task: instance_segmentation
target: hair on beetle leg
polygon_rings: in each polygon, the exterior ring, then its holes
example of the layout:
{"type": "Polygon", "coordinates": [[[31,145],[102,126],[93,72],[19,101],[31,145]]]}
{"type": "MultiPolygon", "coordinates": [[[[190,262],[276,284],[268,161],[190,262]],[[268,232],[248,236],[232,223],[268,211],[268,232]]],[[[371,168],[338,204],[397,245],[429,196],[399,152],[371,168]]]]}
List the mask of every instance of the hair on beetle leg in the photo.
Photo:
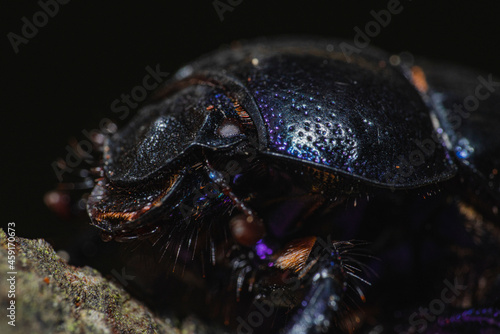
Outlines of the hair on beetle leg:
{"type": "Polygon", "coordinates": [[[366,301],[362,285],[370,285],[367,275],[372,269],[362,260],[375,258],[364,251],[363,246],[369,244],[361,241],[332,241],[313,236],[309,236],[290,241],[263,260],[250,248],[237,247],[232,255],[232,275],[231,286],[239,302],[243,292],[247,295],[251,293],[253,301],[252,306],[256,303],[268,303],[277,312],[281,309],[292,315],[288,320],[286,333],[321,332],[320,328],[327,328],[333,323],[340,328],[351,328],[359,326],[361,310],[360,304],[366,301]]]}
{"type": "Polygon", "coordinates": [[[311,255],[298,276],[304,286],[308,287],[304,298],[287,327],[287,333],[321,332],[325,329],[330,328],[332,323],[339,328],[352,329],[355,324],[360,322],[355,319],[351,318],[353,309],[360,309],[358,301],[365,302],[365,297],[360,284],[371,285],[363,276],[366,270],[365,266],[357,258],[366,255],[362,253],[353,253],[352,250],[364,244],[357,241],[340,241],[326,242],[319,239],[311,251],[311,255]]]}
{"type": "Polygon", "coordinates": [[[150,246],[158,250],[159,257],[157,262],[170,267],[173,272],[177,265],[181,263],[184,267],[196,262],[201,262],[203,268],[205,268],[205,261],[213,267],[224,252],[224,245],[228,242],[227,225],[227,220],[229,208],[224,202],[218,203],[214,202],[210,202],[211,210],[219,213],[214,216],[207,217],[205,213],[200,216],[195,215],[188,217],[184,217],[181,213],[177,212],[171,213],[172,216],[166,217],[163,223],[159,222],[160,232],[155,237],[150,246]]]}

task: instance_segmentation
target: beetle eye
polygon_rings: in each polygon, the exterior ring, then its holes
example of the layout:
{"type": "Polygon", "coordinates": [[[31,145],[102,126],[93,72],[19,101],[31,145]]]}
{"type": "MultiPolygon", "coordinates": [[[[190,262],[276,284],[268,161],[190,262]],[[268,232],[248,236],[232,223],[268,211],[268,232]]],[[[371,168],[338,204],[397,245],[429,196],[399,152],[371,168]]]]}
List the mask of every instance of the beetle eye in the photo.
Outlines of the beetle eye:
{"type": "Polygon", "coordinates": [[[223,122],[219,127],[217,131],[220,136],[224,138],[229,138],[242,134],[239,124],[236,120],[232,119],[227,119],[223,121],[223,122]]]}

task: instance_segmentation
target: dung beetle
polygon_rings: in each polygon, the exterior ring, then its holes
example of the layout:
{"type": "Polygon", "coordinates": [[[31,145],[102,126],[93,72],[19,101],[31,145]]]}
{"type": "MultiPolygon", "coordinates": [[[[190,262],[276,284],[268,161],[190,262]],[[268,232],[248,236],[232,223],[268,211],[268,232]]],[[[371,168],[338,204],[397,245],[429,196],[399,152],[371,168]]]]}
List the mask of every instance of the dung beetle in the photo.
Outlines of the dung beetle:
{"type": "MultiPolygon", "coordinates": [[[[100,174],[86,204],[93,225],[100,229],[105,240],[150,240],[174,267],[179,265],[203,282],[207,305],[215,319],[225,318],[226,329],[242,333],[275,332],[294,333],[353,332],[500,333],[500,220],[498,212],[500,201],[500,79],[453,65],[435,63],[416,58],[413,63],[375,48],[353,49],[344,41],[298,38],[276,38],[236,44],[204,56],[181,69],[143,105],[131,121],[103,142],[100,174]]],[[[160,286],[170,285],[165,277],[160,286]]]]}

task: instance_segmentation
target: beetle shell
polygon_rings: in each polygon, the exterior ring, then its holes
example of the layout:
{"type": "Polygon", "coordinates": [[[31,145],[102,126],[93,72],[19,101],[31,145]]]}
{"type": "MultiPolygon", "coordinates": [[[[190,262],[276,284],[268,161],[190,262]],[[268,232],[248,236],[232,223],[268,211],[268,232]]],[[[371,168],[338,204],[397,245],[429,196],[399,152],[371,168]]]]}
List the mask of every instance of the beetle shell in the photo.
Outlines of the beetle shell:
{"type": "Polygon", "coordinates": [[[431,122],[429,110],[405,73],[407,69],[390,66],[389,55],[381,51],[371,49],[349,58],[340,51],[339,42],[309,42],[293,40],[288,42],[260,43],[245,45],[213,54],[189,66],[189,71],[181,70],[176,77],[183,80],[187,71],[191,77],[197,75],[208,78],[223,76],[219,81],[238,81],[258,106],[247,109],[259,132],[259,144],[265,154],[306,164],[349,175],[381,186],[404,187],[414,187],[451,178],[457,170],[443,145],[437,145],[435,152],[416,166],[403,166],[400,158],[415,150],[422,141],[433,136],[435,130],[431,122]],[[398,168],[413,168],[407,176],[397,178],[398,168]]]}
{"type": "Polygon", "coordinates": [[[419,59],[419,64],[425,72],[427,82],[430,88],[427,92],[430,103],[430,108],[439,118],[441,129],[449,139],[448,148],[453,154],[455,163],[462,168],[462,176],[468,175],[473,178],[476,184],[480,184],[494,199],[497,204],[500,199],[500,177],[498,169],[500,165],[500,138],[498,130],[500,123],[500,80],[491,74],[484,73],[480,75],[475,71],[448,64],[434,63],[419,59]]]}

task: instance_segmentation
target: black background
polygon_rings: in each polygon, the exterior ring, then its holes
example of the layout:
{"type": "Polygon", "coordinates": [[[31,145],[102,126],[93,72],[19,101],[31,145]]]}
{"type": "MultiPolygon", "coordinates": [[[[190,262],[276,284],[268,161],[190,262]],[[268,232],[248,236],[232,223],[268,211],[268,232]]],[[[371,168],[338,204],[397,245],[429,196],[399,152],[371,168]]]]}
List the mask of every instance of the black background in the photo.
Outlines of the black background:
{"type": "MultiPolygon", "coordinates": [[[[0,202],[0,226],[4,228],[9,221],[15,221],[17,236],[46,238],[57,248],[66,247],[72,233],[80,233],[81,229],[60,220],[43,205],[43,195],[58,183],[50,164],[58,157],[64,157],[69,138],[84,139],[80,131],[95,129],[102,118],[116,119],[110,108],[111,102],[141,83],[146,74],[145,67],[159,64],[163,71],[172,73],[179,67],[200,55],[235,40],[276,34],[311,34],[353,40],[356,25],[363,31],[366,23],[373,19],[369,11],[386,9],[388,1],[328,1],[258,1],[244,0],[231,11],[225,12],[221,21],[211,1],[174,1],[110,2],[73,0],[59,8],[59,12],[25,45],[19,45],[19,53],[15,54],[7,36],[10,31],[20,35],[24,16],[31,20],[40,7],[37,1],[3,1],[0,10],[3,37],[2,48],[2,157],[2,198],[0,202]]],[[[400,14],[392,16],[391,23],[372,39],[371,44],[395,53],[407,51],[444,61],[462,64],[500,75],[500,11],[496,2],[422,1],[401,1],[403,9],[400,14]]]]}

